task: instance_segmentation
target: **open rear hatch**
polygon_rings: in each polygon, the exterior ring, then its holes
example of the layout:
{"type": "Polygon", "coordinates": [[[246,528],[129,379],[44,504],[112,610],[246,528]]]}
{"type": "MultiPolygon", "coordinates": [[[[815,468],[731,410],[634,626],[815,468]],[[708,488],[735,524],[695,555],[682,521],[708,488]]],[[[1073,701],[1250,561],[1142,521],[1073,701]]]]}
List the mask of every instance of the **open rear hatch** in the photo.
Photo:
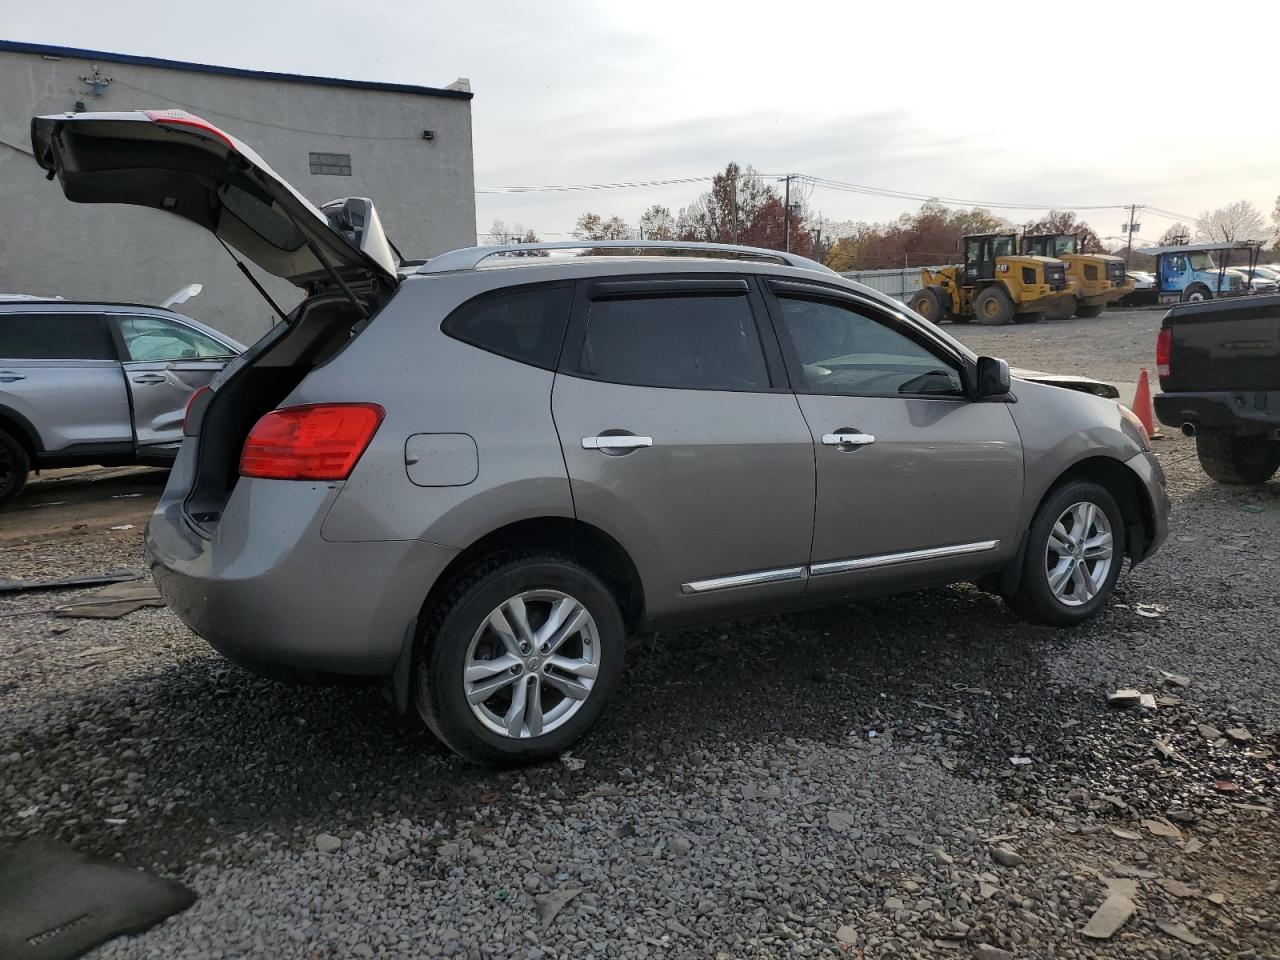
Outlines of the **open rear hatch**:
{"type": "Polygon", "coordinates": [[[147,206],[173,213],[201,226],[263,270],[308,290],[315,284],[369,282],[392,289],[397,285],[397,262],[371,202],[358,199],[327,205],[333,220],[280,178],[255,151],[229,134],[183,110],[71,113],[33,118],[31,136],[36,162],[59,180],[68,199],[87,203],[106,202],[147,206]]]}
{"type": "Polygon", "coordinates": [[[278,406],[311,370],[335,356],[398,287],[397,259],[371,202],[361,197],[336,200],[318,209],[273,171],[251,148],[208,122],[180,110],[67,114],[33,118],[31,133],[36,162],[59,180],[66,197],[76,202],[133,204],[170,212],[210,230],[224,244],[267,273],[289,280],[308,294],[299,307],[285,316],[242,263],[246,276],[286,320],[232,363],[215,381],[215,391],[201,410],[192,483],[185,502],[188,518],[208,534],[238,481],[238,464],[245,437],[259,417],[278,406]]]}

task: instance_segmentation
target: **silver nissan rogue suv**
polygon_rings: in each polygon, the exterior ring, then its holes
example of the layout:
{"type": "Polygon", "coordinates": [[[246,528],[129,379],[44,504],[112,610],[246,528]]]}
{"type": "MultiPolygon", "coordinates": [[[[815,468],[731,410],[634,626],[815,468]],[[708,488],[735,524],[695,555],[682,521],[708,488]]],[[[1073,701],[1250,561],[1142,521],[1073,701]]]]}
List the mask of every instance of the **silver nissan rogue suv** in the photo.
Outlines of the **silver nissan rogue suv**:
{"type": "Polygon", "coordinates": [[[312,682],[356,676],[383,683],[400,709],[414,709],[451,749],[483,763],[522,763],[560,754],[591,726],[620,681],[627,634],[967,580],[1002,594],[1018,612],[1062,627],[1088,619],[1106,603],[1125,562],[1146,559],[1166,537],[1168,504],[1161,470],[1134,415],[1110,399],[1011,376],[1005,362],[975,354],[897,303],[802,258],[774,251],[692,244],[602,243],[567,257],[558,245],[461,249],[412,267],[395,258],[370,201],[352,198],[314,208],[239,140],[186,113],[162,112],[57,115],[33,120],[34,155],[72,200],[147,205],[199,223],[260,268],[306,290],[301,306],[225,369],[191,405],[182,449],[146,536],[156,582],[173,610],[221,653],[259,673],[312,682]]]}

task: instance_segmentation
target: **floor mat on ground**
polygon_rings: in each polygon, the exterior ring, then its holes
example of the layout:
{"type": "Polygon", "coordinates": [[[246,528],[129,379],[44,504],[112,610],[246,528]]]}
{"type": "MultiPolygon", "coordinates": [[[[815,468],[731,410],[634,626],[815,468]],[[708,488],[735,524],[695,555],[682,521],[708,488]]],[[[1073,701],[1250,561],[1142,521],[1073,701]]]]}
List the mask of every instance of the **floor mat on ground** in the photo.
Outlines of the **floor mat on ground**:
{"type": "Polygon", "coordinates": [[[0,956],[7,960],[68,960],[117,935],[140,932],[193,904],[196,894],[180,884],[123,865],[94,860],[62,844],[36,839],[0,849],[0,956]]]}

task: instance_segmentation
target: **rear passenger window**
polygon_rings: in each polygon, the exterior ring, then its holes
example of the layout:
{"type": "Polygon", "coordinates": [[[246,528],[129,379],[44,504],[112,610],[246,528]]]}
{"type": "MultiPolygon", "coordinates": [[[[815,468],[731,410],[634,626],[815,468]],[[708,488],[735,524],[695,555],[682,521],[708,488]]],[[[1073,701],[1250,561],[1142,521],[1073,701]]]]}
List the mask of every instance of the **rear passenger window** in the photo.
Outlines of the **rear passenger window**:
{"type": "Polygon", "coordinates": [[[103,318],[95,315],[51,313],[32,314],[0,314],[0,358],[10,359],[87,360],[117,360],[115,346],[103,318]]]}
{"type": "Polygon", "coordinates": [[[484,296],[463,305],[443,323],[443,329],[446,334],[490,352],[547,369],[555,369],[563,340],[572,294],[571,286],[563,285],[511,290],[484,296]]]}
{"type": "Polygon", "coordinates": [[[616,383],[671,388],[729,390],[767,390],[770,386],[766,363],[747,296],[703,296],[643,297],[592,301],[578,368],[583,375],[616,383]]]}

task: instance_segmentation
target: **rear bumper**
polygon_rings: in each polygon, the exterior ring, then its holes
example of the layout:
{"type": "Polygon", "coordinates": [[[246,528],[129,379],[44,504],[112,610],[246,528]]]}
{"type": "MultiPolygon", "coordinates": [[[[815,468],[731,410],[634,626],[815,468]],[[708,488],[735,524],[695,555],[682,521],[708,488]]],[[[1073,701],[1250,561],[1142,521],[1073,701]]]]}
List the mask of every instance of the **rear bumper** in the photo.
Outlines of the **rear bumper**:
{"type": "Polygon", "coordinates": [[[1141,549],[1132,549],[1132,563],[1136,564],[1151,556],[1167,539],[1170,504],[1166,488],[1166,479],[1162,466],[1154,453],[1143,452],[1126,461],[1126,465],[1139,479],[1146,493],[1151,512],[1151,524],[1143,538],[1145,542],[1141,549]]]}
{"type": "Polygon", "coordinates": [[[421,541],[327,542],[320,535],[320,526],[337,491],[326,484],[254,480],[239,483],[213,536],[207,540],[187,525],[179,499],[164,498],[153,514],[145,536],[153,575],[161,594],[183,622],[223,655],[258,673],[276,678],[315,681],[337,676],[376,677],[390,675],[402,651],[407,632],[429,590],[456,551],[421,541]]]}
{"type": "Polygon", "coordinates": [[[1244,434],[1271,433],[1280,428],[1280,391],[1252,392],[1245,393],[1161,393],[1154,398],[1155,413],[1162,424],[1176,428],[1190,421],[1194,426],[1233,430],[1244,434]]]}

